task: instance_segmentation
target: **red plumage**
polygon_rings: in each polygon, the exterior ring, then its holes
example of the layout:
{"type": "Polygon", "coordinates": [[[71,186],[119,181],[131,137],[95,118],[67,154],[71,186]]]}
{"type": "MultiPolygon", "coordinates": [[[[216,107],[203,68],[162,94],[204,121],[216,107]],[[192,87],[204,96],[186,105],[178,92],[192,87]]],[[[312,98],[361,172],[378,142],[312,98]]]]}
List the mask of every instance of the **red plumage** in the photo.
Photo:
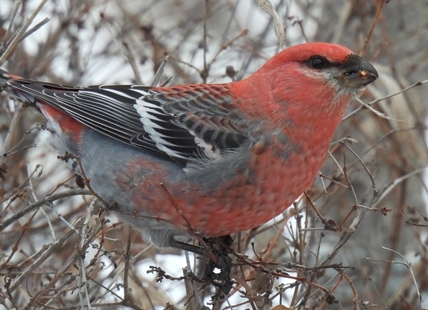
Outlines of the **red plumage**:
{"type": "Polygon", "coordinates": [[[155,88],[139,86],[112,86],[68,87],[22,79],[4,72],[0,77],[0,88],[35,106],[44,114],[53,133],[53,144],[59,153],[70,152],[79,157],[85,174],[90,180],[91,187],[110,204],[116,204],[115,211],[124,219],[146,234],[159,246],[171,245],[176,235],[185,235],[192,230],[204,236],[220,236],[238,232],[261,225],[282,212],[312,183],[325,158],[329,144],[349,102],[357,89],[375,81],[378,73],[369,63],[342,46],[325,43],[308,43],[289,48],[273,57],[253,75],[241,81],[225,84],[190,85],[155,88]]]}

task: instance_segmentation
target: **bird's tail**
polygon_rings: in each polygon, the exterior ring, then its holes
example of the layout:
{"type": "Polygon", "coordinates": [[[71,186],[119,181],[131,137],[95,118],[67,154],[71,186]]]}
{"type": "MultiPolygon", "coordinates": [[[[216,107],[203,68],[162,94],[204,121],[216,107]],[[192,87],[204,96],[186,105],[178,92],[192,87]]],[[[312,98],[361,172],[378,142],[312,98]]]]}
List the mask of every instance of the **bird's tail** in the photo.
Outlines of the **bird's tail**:
{"type": "Polygon", "coordinates": [[[13,87],[11,87],[10,83],[15,77],[15,79],[19,79],[19,77],[9,74],[8,72],[2,69],[0,69],[0,93],[4,91],[5,92],[10,94],[15,97],[18,97],[19,99],[19,95],[16,92],[13,87]]]}
{"type": "Polygon", "coordinates": [[[5,86],[7,81],[9,80],[8,73],[5,71],[1,69],[0,70],[0,91],[2,91],[5,86]]]}
{"type": "Polygon", "coordinates": [[[27,91],[26,92],[25,85],[26,85],[32,82],[32,81],[24,79],[18,76],[11,74],[4,70],[0,68],[0,93],[3,91],[20,100],[24,103],[30,105],[34,105],[35,100],[35,96],[27,91]]]}

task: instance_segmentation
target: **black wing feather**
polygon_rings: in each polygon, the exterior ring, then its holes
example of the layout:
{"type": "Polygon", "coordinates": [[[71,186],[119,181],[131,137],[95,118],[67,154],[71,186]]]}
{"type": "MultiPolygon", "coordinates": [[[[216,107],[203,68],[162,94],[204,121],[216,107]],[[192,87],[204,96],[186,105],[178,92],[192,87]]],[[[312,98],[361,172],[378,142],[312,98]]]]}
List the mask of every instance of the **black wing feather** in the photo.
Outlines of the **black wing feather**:
{"type": "Polygon", "coordinates": [[[70,87],[21,79],[12,78],[6,82],[4,89],[21,98],[31,102],[41,100],[74,118],[83,124],[107,136],[160,157],[177,162],[185,166],[189,160],[213,158],[237,148],[250,138],[245,134],[247,127],[244,117],[235,109],[230,108],[231,99],[225,85],[199,85],[181,86],[166,88],[153,88],[141,86],[122,85],[108,86],[70,87]]]}

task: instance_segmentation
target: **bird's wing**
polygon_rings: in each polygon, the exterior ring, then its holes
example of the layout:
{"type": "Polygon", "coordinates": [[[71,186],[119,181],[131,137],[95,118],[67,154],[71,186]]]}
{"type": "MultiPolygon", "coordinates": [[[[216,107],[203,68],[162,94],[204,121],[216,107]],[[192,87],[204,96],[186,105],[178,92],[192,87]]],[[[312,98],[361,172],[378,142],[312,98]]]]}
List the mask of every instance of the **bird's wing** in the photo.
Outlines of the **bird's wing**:
{"type": "Polygon", "coordinates": [[[185,165],[190,161],[201,159],[208,160],[220,158],[223,154],[231,152],[250,139],[246,134],[247,125],[245,119],[238,110],[233,108],[233,103],[228,91],[228,84],[210,85],[193,85],[162,88],[154,88],[139,86],[91,86],[82,88],[61,86],[56,84],[42,83],[13,78],[7,82],[3,88],[27,101],[40,100],[54,107],[77,120],[83,124],[109,137],[143,150],[157,156],[185,165]]]}

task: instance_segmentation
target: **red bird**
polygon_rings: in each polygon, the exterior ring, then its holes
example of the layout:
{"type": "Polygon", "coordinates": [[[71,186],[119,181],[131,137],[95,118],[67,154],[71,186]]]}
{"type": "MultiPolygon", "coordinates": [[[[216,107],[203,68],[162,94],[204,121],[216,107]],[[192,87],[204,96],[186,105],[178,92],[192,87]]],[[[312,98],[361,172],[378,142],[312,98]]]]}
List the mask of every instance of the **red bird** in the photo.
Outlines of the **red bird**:
{"type": "MultiPolygon", "coordinates": [[[[145,234],[157,246],[178,246],[176,236],[188,236],[189,232],[211,237],[227,235],[259,226],[284,211],[305,190],[310,186],[324,161],[332,137],[356,91],[377,79],[378,73],[371,64],[343,46],[325,43],[307,43],[288,48],[273,57],[251,76],[241,81],[225,84],[202,84],[167,87],[149,87],[134,85],[71,87],[28,80],[0,71],[0,88],[26,103],[36,106],[47,119],[47,127],[53,137],[53,145],[60,154],[71,153],[77,156],[93,190],[115,209],[120,217],[145,234]]],[[[81,174],[79,164],[69,162],[70,167],[81,174]]]]}

